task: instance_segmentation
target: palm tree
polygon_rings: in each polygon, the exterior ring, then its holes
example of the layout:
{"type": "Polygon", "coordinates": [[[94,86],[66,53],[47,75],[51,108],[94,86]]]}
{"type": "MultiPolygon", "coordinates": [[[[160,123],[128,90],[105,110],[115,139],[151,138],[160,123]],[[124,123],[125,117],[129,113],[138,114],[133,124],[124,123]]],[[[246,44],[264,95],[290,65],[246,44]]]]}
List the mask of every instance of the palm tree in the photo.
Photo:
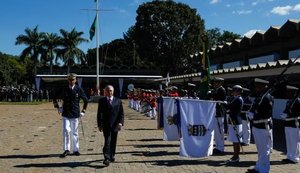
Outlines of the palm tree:
{"type": "Polygon", "coordinates": [[[57,56],[62,59],[64,63],[68,66],[68,73],[70,72],[71,66],[75,64],[75,62],[82,63],[80,64],[86,63],[85,58],[85,53],[77,47],[80,43],[87,42],[89,41],[81,36],[85,33],[81,32],[77,32],[74,27],[71,32],[67,32],[66,30],[62,29],[60,29],[60,32],[62,36],[61,41],[62,49],[59,49],[57,52],[57,56]]]}
{"type": "Polygon", "coordinates": [[[36,76],[37,72],[37,67],[39,54],[41,53],[41,42],[43,34],[43,33],[38,32],[38,26],[37,26],[32,30],[28,28],[25,29],[25,35],[19,35],[16,39],[16,40],[15,44],[18,45],[23,44],[27,46],[22,52],[19,59],[24,60],[25,57],[30,56],[30,57],[34,62],[34,73],[36,76]]]}
{"type": "Polygon", "coordinates": [[[61,37],[59,36],[55,33],[44,33],[43,36],[43,40],[42,38],[41,44],[43,47],[43,52],[41,58],[41,59],[45,60],[45,61],[50,63],[50,73],[51,75],[53,71],[52,69],[53,65],[54,57],[55,52],[59,46],[61,42],[61,37]]]}

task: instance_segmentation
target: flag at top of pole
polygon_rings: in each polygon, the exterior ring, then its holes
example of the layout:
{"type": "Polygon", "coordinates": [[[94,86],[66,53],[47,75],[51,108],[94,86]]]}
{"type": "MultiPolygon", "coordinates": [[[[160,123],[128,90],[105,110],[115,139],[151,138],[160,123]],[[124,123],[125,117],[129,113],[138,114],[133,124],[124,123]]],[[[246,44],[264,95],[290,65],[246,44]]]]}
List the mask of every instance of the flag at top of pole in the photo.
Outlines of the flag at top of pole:
{"type": "Polygon", "coordinates": [[[92,40],[95,34],[97,23],[97,15],[96,15],[92,24],[89,31],[90,36],[90,40],[92,40]]]}
{"type": "Polygon", "coordinates": [[[207,99],[207,93],[209,89],[209,84],[211,79],[210,72],[210,64],[208,55],[207,50],[207,36],[205,35],[202,36],[203,46],[203,50],[201,64],[201,68],[200,73],[201,71],[200,82],[200,99],[207,99]]]}

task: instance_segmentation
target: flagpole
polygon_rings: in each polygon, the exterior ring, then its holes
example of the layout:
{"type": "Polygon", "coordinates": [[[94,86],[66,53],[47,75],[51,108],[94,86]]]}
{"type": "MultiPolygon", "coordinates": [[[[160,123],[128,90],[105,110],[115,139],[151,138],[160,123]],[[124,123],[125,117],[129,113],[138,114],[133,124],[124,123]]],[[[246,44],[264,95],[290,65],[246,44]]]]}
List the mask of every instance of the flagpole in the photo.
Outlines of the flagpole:
{"type": "Polygon", "coordinates": [[[97,95],[100,95],[100,91],[99,78],[99,32],[98,34],[99,22],[98,15],[99,7],[98,0],[96,0],[96,18],[98,27],[97,25],[96,28],[96,65],[97,63],[96,68],[97,68],[96,72],[97,70],[96,79],[97,95]]]}

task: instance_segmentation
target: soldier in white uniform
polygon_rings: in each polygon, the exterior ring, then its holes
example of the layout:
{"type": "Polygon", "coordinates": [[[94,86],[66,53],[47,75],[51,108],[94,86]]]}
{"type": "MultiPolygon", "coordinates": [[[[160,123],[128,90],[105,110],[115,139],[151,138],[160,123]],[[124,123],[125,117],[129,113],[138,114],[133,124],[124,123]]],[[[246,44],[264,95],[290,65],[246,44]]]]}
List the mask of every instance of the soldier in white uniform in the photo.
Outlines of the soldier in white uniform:
{"type": "Polygon", "coordinates": [[[272,131],[272,115],[273,101],[273,97],[266,90],[269,83],[268,81],[257,78],[254,79],[255,85],[256,97],[251,108],[247,114],[249,118],[253,123],[252,131],[257,150],[258,154],[258,159],[254,169],[248,169],[248,173],[269,173],[270,169],[270,157],[273,140],[272,131]]]}
{"type": "MultiPolygon", "coordinates": [[[[225,104],[223,103],[217,103],[216,108],[216,113],[214,123],[215,121],[214,128],[214,134],[215,142],[216,146],[213,151],[213,154],[223,154],[224,152],[224,119],[226,112],[225,104]]],[[[212,95],[213,95],[213,100],[223,102],[221,101],[225,101],[226,97],[226,91],[224,87],[222,86],[224,81],[224,79],[219,77],[215,77],[213,80],[213,86],[215,90],[214,91],[212,95]]]]}
{"type": "Polygon", "coordinates": [[[72,134],[73,144],[73,154],[77,156],[78,156],[80,155],[79,150],[79,137],[78,130],[79,118],[83,116],[84,116],[88,103],[88,99],[82,88],[81,88],[77,85],[76,84],[76,74],[72,73],[68,74],[68,85],[61,89],[61,92],[56,94],[55,95],[54,100],[53,98],[54,107],[58,109],[59,113],[61,113],[63,122],[63,148],[64,152],[59,157],[63,158],[70,154],[71,140],[71,135],[69,134],[72,134]],[[63,103],[62,102],[62,107],[59,106],[58,101],[57,103],[58,96],[62,99],[63,103]],[[80,99],[83,99],[84,103],[82,110],[80,112],[80,99]]]}
{"type": "Polygon", "coordinates": [[[282,115],[282,119],[283,117],[285,121],[284,125],[285,127],[285,133],[287,152],[287,158],[282,160],[284,164],[285,163],[290,163],[294,164],[299,163],[300,151],[300,132],[299,128],[300,118],[300,99],[298,95],[297,97],[297,91],[300,90],[296,87],[290,86],[286,86],[287,92],[287,96],[289,99],[287,102],[286,107],[282,115]]]}
{"type": "Polygon", "coordinates": [[[251,108],[252,102],[249,94],[250,90],[246,88],[243,88],[243,100],[244,102],[241,114],[242,122],[242,146],[248,146],[250,143],[251,133],[250,122],[246,115],[246,112],[251,108]]]}
{"type": "Polygon", "coordinates": [[[232,142],[233,142],[233,152],[234,150],[233,156],[226,162],[239,162],[240,158],[239,157],[240,149],[242,138],[242,122],[241,113],[243,105],[243,100],[241,96],[242,88],[240,85],[237,85],[233,86],[232,91],[233,98],[228,104],[229,113],[228,120],[228,140],[232,142]]]}

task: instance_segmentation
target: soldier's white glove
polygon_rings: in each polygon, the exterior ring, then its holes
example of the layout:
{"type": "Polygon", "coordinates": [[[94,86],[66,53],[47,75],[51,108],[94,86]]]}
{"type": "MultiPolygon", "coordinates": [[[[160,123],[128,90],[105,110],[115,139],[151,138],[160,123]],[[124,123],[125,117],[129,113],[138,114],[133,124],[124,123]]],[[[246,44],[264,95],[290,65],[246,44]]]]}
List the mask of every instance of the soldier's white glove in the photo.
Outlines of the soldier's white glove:
{"type": "Polygon", "coordinates": [[[251,121],[254,117],[254,113],[253,113],[249,111],[247,111],[246,114],[246,115],[251,121]]]}
{"type": "Polygon", "coordinates": [[[58,109],[58,113],[60,113],[60,115],[63,111],[63,107],[59,107],[58,109]]]}
{"type": "Polygon", "coordinates": [[[287,115],[286,113],[281,113],[280,116],[282,119],[286,119],[287,115]]]}
{"type": "Polygon", "coordinates": [[[81,112],[80,113],[80,117],[83,117],[85,114],[85,112],[83,111],[81,112]]]}

